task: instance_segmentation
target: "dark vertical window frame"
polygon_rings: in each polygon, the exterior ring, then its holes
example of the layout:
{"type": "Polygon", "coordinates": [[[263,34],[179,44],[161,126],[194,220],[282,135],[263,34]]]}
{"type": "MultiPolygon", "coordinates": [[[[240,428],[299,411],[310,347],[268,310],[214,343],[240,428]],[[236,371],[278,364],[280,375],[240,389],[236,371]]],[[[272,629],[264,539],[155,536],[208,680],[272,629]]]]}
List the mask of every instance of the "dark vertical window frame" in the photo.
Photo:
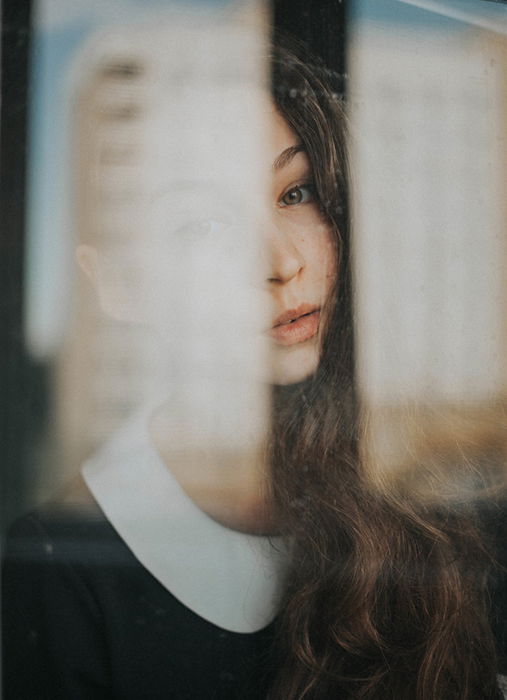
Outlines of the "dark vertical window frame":
{"type": "Polygon", "coordinates": [[[327,68],[332,71],[331,82],[338,93],[345,96],[347,90],[346,49],[348,0],[272,0],[273,29],[289,34],[304,42],[312,54],[321,58],[327,68]]]}
{"type": "Polygon", "coordinates": [[[2,0],[0,148],[1,196],[0,255],[0,312],[1,434],[0,468],[1,472],[1,515],[2,535],[6,525],[25,505],[29,472],[28,448],[37,405],[40,401],[40,370],[31,363],[26,353],[23,334],[23,292],[26,218],[27,128],[29,92],[29,66],[32,0],[2,0]]]}

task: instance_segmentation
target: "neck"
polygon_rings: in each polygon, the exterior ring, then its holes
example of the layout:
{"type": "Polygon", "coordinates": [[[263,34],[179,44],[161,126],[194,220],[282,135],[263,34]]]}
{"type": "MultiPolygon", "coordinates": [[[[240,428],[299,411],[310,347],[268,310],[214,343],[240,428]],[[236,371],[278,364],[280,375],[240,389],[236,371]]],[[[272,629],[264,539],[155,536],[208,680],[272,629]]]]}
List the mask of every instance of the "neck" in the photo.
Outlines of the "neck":
{"type": "Polygon", "coordinates": [[[196,447],[191,444],[182,445],[172,428],[170,412],[168,406],[161,406],[152,414],[149,424],[150,436],[161,458],[187,494],[200,509],[215,520],[225,526],[240,531],[258,535],[275,534],[277,530],[269,487],[269,471],[266,460],[261,450],[246,452],[233,451],[221,446],[211,445],[204,447],[196,447]]]}

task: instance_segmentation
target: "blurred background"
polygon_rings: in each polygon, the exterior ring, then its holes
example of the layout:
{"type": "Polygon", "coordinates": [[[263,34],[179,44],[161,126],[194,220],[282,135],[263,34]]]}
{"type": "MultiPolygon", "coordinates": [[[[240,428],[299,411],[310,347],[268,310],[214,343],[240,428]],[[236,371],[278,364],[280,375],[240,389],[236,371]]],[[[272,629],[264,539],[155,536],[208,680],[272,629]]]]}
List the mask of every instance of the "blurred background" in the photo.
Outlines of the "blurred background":
{"type": "MultiPolygon", "coordinates": [[[[268,69],[256,50],[277,28],[301,38],[328,66],[336,91],[346,96],[350,118],[350,146],[353,169],[353,213],[358,389],[368,420],[365,450],[384,472],[437,457],[452,466],[470,458],[502,471],[506,447],[505,416],[507,380],[507,233],[506,229],[507,105],[507,5],[483,0],[354,0],[247,2],[140,0],[77,1],[53,0],[4,0],[2,7],[2,266],[0,299],[2,327],[2,533],[14,516],[48,497],[78,471],[81,463],[169,376],[173,380],[191,368],[191,351],[177,368],[159,357],[157,344],[137,325],[104,314],[75,262],[76,245],[99,241],[103,250],[124,254],[135,230],[154,234],[157,224],[149,219],[154,196],[164,185],[164,160],[173,146],[192,143],[187,123],[180,124],[165,147],[162,118],[170,114],[172,96],[184,86],[222,86],[233,64],[240,79],[265,85],[268,69]]],[[[247,415],[247,404],[262,414],[267,404],[254,392],[222,407],[232,415],[247,415]]],[[[211,389],[204,400],[198,386],[179,405],[189,413],[217,401],[211,389]]],[[[243,145],[244,133],[260,134],[263,128],[254,115],[229,137],[254,153],[254,142],[243,145]]],[[[178,226],[228,228],[223,214],[214,211],[178,226]]],[[[131,291],[144,286],[126,257],[121,285],[131,291]]],[[[218,350],[213,372],[220,379],[218,350]]],[[[257,355],[246,354],[243,361],[249,366],[257,355]]]]}

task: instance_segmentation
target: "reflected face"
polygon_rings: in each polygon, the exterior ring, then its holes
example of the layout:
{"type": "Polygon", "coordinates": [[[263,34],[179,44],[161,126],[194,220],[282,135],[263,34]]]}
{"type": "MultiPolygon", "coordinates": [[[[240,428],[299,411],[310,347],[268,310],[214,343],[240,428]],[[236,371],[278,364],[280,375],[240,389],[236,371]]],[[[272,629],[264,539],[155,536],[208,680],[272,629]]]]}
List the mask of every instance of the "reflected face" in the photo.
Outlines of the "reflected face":
{"type": "Polygon", "coordinates": [[[272,367],[271,383],[283,385],[299,382],[314,373],[319,363],[324,306],[330,295],[336,278],[337,256],[335,239],[331,227],[321,214],[314,187],[311,165],[298,136],[279,113],[272,109],[272,138],[270,146],[271,190],[271,206],[266,235],[269,254],[269,270],[266,281],[266,286],[273,303],[273,316],[271,326],[267,332],[271,347],[272,367]]]}
{"type": "MultiPolygon", "coordinates": [[[[193,100],[196,91],[191,89],[189,105],[182,98],[173,111],[181,120],[157,147],[157,159],[151,165],[155,189],[146,188],[150,196],[135,210],[129,209],[129,221],[120,251],[113,247],[111,254],[81,245],[77,259],[97,287],[103,308],[109,315],[153,329],[163,344],[175,376],[221,376],[224,372],[280,385],[294,384],[314,374],[319,362],[325,304],[333,289],[336,275],[337,253],[334,232],[321,213],[314,189],[311,165],[298,136],[271,104],[253,92],[248,103],[243,92],[225,98],[208,110],[204,129],[193,100]],[[254,113],[262,123],[269,119],[271,138],[266,149],[260,149],[254,132],[243,128],[244,115],[254,113]],[[197,121],[195,130],[181,126],[192,118],[197,121]],[[263,251],[264,265],[258,260],[259,242],[263,251]],[[266,203],[264,183],[268,183],[268,208],[266,203]],[[266,343],[270,360],[266,364],[266,343]]],[[[218,98],[213,85],[209,95],[218,98]]]]}

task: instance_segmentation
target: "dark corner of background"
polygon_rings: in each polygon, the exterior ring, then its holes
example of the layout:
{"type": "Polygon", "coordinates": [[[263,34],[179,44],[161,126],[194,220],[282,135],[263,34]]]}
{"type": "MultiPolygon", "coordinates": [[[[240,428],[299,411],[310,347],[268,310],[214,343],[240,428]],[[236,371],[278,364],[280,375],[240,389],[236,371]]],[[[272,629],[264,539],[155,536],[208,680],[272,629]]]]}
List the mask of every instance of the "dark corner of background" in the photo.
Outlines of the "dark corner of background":
{"type": "Polygon", "coordinates": [[[28,81],[28,66],[30,43],[31,0],[1,0],[1,78],[0,137],[1,198],[0,219],[0,324],[1,426],[0,430],[1,528],[2,535],[6,525],[23,507],[27,469],[27,444],[41,398],[39,394],[41,371],[29,361],[25,349],[23,335],[23,273],[25,246],[25,217],[28,81]]]}

